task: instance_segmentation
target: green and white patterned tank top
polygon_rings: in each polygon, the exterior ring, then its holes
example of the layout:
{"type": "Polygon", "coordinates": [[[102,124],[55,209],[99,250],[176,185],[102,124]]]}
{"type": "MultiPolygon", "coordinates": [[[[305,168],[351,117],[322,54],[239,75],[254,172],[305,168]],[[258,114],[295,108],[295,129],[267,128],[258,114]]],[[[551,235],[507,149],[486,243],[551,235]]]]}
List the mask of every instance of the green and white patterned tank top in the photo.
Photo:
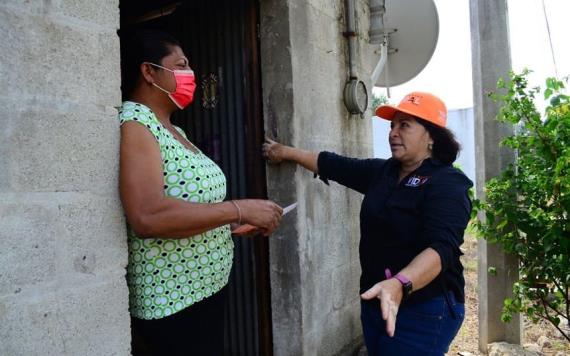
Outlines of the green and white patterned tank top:
{"type": "MultiPolygon", "coordinates": [[[[218,292],[227,284],[232,265],[234,248],[229,225],[225,225],[198,235],[180,239],[138,238],[129,227],[128,232],[129,261],[127,271],[130,300],[130,311],[133,316],[142,319],[159,319],[175,313],[218,292]]],[[[195,153],[188,149],[173,136],[160,122],[149,108],[139,103],[125,101],[119,112],[120,125],[131,120],[146,126],[155,137],[160,146],[164,179],[164,192],[166,196],[197,203],[214,203],[223,201],[226,194],[226,179],[220,168],[209,158],[200,151],[195,153]]],[[[177,128],[182,135],[186,137],[183,131],[177,128]]]]}

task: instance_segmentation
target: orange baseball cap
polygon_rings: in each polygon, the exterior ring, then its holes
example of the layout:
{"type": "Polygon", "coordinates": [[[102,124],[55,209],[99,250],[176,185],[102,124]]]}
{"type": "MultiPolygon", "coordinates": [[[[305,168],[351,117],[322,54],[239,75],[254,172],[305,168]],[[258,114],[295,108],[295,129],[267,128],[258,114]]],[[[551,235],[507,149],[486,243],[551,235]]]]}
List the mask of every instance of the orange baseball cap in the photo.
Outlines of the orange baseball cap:
{"type": "Polygon", "coordinates": [[[397,112],[402,112],[422,119],[441,127],[445,127],[447,120],[447,109],[443,101],[434,95],[423,92],[412,92],[404,97],[398,106],[384,105],[378,107],[375,112],[378,117],[388,120],[392,120],[394,116],[397,112]]]}

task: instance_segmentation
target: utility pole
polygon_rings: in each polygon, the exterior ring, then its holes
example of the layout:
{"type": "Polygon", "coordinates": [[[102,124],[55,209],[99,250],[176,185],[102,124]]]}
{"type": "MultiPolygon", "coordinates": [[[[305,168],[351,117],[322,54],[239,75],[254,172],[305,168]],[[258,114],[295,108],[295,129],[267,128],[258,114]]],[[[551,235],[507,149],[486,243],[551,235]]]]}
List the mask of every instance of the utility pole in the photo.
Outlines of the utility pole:
{"type": "MultiPolygon", "coordinates": [[[[499,78],[507,80],[511,65],[507,10],[507,0],[470,0],[474,106],[475,122],[475,135],[477,199],[485,199],[484,187],[486,182],[500,173],[514,158],[513,152],[499,146],[501,139],[513,133],[512,127],[495,121],[500,107],[488,97],[487,93],[496,90],[496,85],[499,78]]],[[[512,294],[512,285],[518,276],[518,261],[512,256],[506,255],[499,246],[479,240],[478,245],[479,323],[479,349],[486,353],[488,343],[503,341],[514,344],[521,344],[521,322],[520,315],[515,315],[510,323],[503,323],[500,319],[504,299],[512,294]],[[489,267],[494,267],[497,273],[489,274],[489,267]]]]}

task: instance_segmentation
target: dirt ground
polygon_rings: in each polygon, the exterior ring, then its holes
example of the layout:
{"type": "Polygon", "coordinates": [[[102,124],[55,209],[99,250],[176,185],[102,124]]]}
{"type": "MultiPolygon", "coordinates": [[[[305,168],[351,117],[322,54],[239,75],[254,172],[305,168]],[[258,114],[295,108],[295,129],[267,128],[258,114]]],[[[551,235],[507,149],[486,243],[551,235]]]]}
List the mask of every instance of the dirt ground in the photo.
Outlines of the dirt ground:
{"type": "MultiPolygon", "coordinates": [[[[466,318],[447,355],[482,355],[478,349],[478,309],[477,286],[477,239],[471,235],[467,235],[462,249],[465,254],[461,259],[465,269],[466,287],[466,318]]],[[[570,345],[553,326],[545,322],[535,325],[525,320],[523,321],[524,329],[523,344],[537,344],[544,355],[570,355],[570,345]]]]}

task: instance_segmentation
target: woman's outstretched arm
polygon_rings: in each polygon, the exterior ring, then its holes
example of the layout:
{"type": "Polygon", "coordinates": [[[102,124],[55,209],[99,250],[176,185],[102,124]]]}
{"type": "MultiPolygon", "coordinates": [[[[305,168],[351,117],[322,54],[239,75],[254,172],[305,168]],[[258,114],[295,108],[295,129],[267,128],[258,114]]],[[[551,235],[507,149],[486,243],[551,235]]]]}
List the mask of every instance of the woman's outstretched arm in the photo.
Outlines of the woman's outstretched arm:
{"type": "Polygon", "coordinates": [[[318,173],[318,153],[299,149],[276,142],[268,138],[267,137],[262,147],[264,158],[265,156],[270,163],[279,163],[283,161],[292,161],[315,173],[318,173]]]}
{"type": "Polygon", "coordinates": [[[375,159],[361,159],[346,157],[330,152],[322,152],[318,153],[287,146],[267,138],[262,147],[263,154],[269,163],[277,164],[283,161],[291,161],[296,163],[320,176],[321,180],[328,184],[328,180],[330,179],[349,188],[364,194],[367,190],[374,178],[377,172],[384,164],[387,160],[375,159]]]}

